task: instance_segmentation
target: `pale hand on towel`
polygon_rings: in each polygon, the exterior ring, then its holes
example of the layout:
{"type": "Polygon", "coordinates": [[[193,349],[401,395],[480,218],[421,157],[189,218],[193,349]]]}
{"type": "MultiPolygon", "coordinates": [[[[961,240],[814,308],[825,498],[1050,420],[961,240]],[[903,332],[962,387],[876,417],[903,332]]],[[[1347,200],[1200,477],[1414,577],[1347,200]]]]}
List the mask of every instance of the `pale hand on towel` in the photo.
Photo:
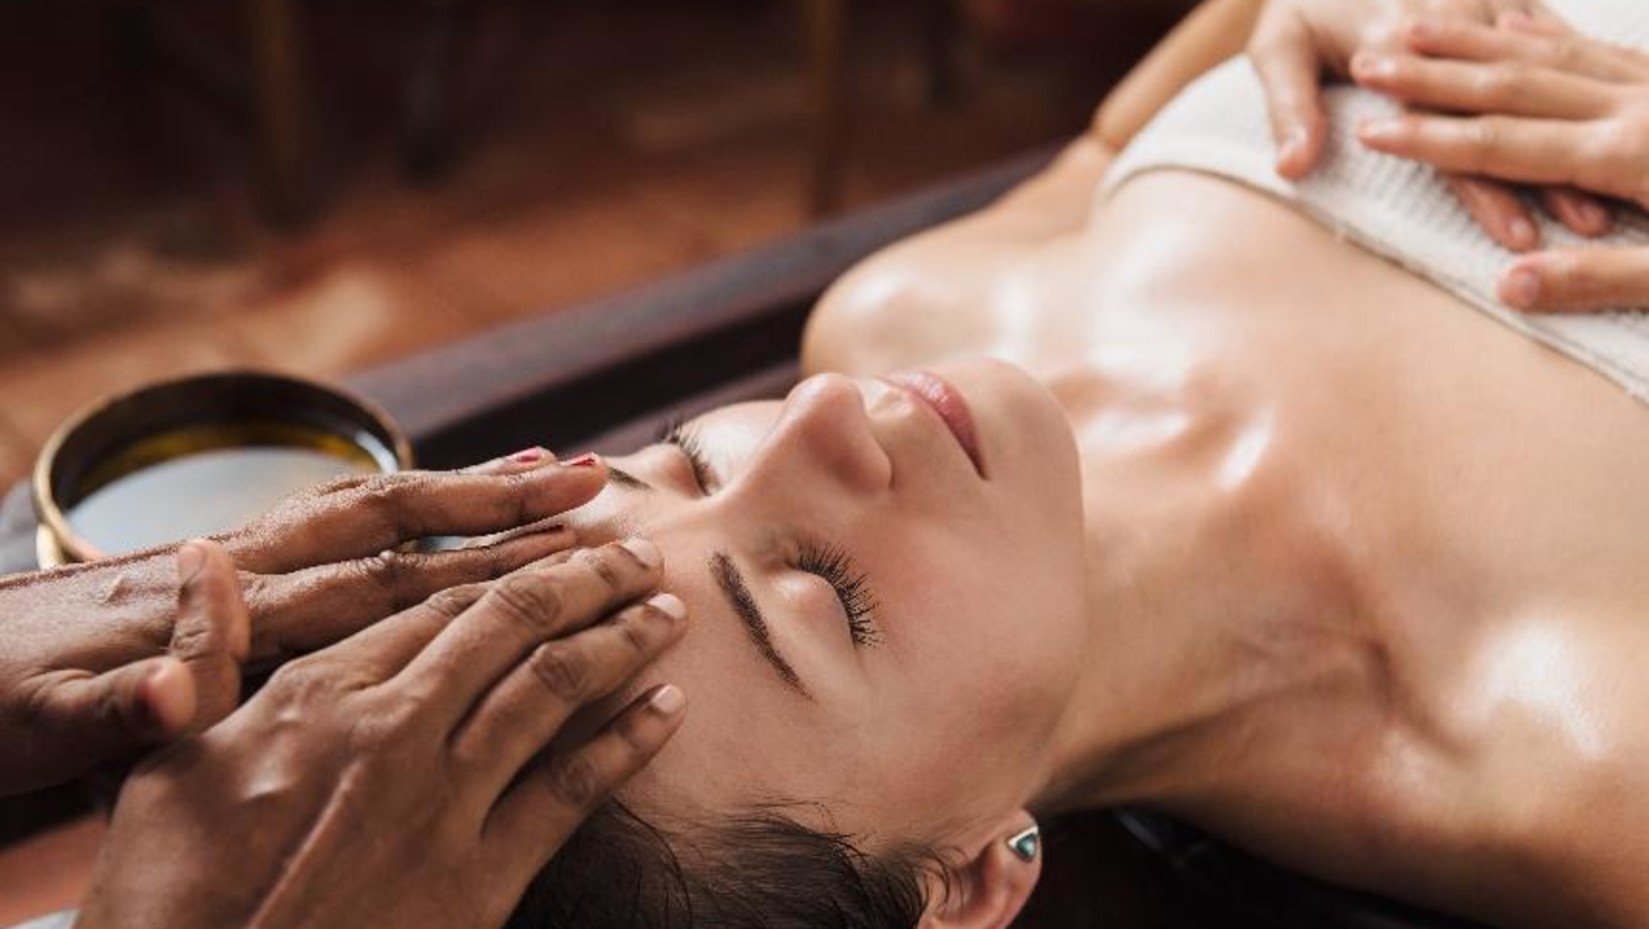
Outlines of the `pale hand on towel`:
{"type": "Polygon", "coordinates": [[[454,588],[320,652],[286,665],[251,700],[219,724],[150,756],[124,784],[77,926],[81,929],[216,929],[253,925],[269,929],[494,929],[505,922],[531,881],[588,815],[656,753],[681,722],[685,696],[670,684],[653,687],[610,716],[577,723],[585,737],[558,739],[576,713],[599,706],[683,635],[686,609],[674,595],[649,596],[662,578],[662,557],[651,543],[632,540],[562,555],[493,583],[454,588]]]}
{"type": "MultiPolygon", "coordinates": [[[[1373,149],[1429,163],[1444,171],[1466,171],[1519,183],[1567,185],[1649,207],[1649,55],[1586,38],[1557,25],[1510,15],[1496,29],[1460,22],[1420,21],[1409,31],[1410,54],[1360,54],[1352,70],[1358,83],[1407,102],[1459,115],[1412,115],[1362,126],[1361,140],[1373,149]]],[[[1500,298],[1519,310],[1586,311],[1615,307],[1649,307],[1649,249],[1592,249],[1550,251],[1521,258],[1508,269],[1500,282],[1500,298]]]]}
{"type": "Polygon", "coordinates": [[[0,579],[0,755],[0,796],[22,793],[74,778],[103,763],[132,761],[138,753],[221,719],[238,704],[241,664],[271,668],[282,660],[325,647],[443,588],[495,578],[575,544],[571,530],[549,528],[461,551],[425,555],[393,551],[404,543],[431,535],[467,535],[502,531],[556,515],[589,500],[606,484],[601,463],[562,466],[541,449],[460,472],[422,472],[347,478],[288,499],[268,515],[209,544],[159,549],[92,564],[0,579]],[[200,566],[222,569],[211,574],[196,574],[200,566]]]}
{"type": "MultiPolygon", "coordinates": [[[[1252,35],[1247,51],[1265,90],[1273,134],[1278,148],[1278,172],[1295,182],[1308,176],[1321,163],[1331,125],[1323,102],[1322,79],[1325,71],[1345,78],[1354,55],[1360,50],[1400,51],[1405,48],[1405,28],[1415,17],[1435,17],[1450,22],[1490,24],[1506,13],[1530,14],[1557,22],[1538,0],[1269,0],[1252,35]]],[[[1511,186],[1467,173],[1449,173],[1447,182],[1474,218],[1504,247],[1525,252],[1540,245],[1539,227],[1517,193],[1511,186]]],[[[1554,215],[1582,235],[1597,235],[1607,231],[1577,221],[1588,214],[1583,204],[1590,199],[1569,189],[1554,189],[1543,196],[1554,215]]]]}

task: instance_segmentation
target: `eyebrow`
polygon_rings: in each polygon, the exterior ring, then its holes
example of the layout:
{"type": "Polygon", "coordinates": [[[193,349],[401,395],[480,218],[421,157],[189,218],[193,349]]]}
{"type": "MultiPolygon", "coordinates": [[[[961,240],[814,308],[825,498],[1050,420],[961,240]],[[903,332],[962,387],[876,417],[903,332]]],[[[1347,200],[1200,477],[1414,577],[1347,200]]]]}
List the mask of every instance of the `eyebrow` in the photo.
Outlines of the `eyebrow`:
{"type": "Polygon", "coordinates": [[[608,470],[609,477],[613,484],[623,488],[653,492],[657,492],[657,488],[651,484],[617,467],[609,465],[608,470]]]}
{"type": "Polygon", "coordinates": [[[727,553],[718,551],[709,558],[710,572],[743,623],[750,638],[763,658],[770,664],[784,683],[806,698],[812,698],[794,668],[777,650],[772,640],[768,624],[750,592],[739,569],[727,553]]]}
{"type": "MultiPolygon", "coordinates": [[[[740,618],[751,640],[761,655],[772,667],[784,683],[806,698],[812,698],[795,669],[776,648],[772,640],[769,625],[746,584],[743,576],[730,556],[725,552],[719,551],[712,554],[708,564],[710,572],[735,612],[740,618]]],[[[651,492],[658,492],[655,486],[622,469],[609,465],[608,472],[613,484],[621,488],[651,492]]]]}

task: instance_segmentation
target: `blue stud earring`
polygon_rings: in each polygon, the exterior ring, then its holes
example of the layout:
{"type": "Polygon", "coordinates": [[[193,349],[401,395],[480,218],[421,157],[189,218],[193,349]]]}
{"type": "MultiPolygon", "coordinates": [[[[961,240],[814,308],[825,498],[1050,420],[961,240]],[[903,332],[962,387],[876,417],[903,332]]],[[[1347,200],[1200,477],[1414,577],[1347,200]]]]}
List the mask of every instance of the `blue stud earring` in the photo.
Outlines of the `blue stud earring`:
{"type": "Polygon", "coordinates": [[[1006,839],[1006,844],[1013,853],[1024,862],[1028,863],[1032,862],[1037,858],[1040,848],[1040,834],[1038,826],[1033,826],[1006,839]]]}

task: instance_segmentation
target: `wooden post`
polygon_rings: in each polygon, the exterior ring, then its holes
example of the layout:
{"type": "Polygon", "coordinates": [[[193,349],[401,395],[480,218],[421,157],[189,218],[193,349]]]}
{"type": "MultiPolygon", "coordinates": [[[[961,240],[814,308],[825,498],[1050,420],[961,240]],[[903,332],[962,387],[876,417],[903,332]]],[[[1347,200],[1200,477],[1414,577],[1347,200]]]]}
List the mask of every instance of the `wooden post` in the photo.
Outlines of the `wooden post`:
{"type": "Polygon", "coordinates": [[[956,7],[957,0],[923,0],[923,39],[926,69],[925,97],[928,106],[939,106],[953,102],[957,93],[956,42],[959,29],[960,14],[956,7]]]}
{"type": "Polygon", "coordinates": [[[809,187],[809,206],[815,216],[829,215],[841,206],[845,151],[847,80],[848,76],[846,41],[848,0],[805,0],[812,83],[813,154],[809,187]]]}
{"type": "Polygon", "coordinates": [[[300,39],[294,0],[246,0],[252,79],[252,124],[256,154],[256,170],[263,209],[277,225],[295,225],[308,217],[313,206],[313,174],[310,115],[308,111],[307,87],[299,47],[300,39]]]}

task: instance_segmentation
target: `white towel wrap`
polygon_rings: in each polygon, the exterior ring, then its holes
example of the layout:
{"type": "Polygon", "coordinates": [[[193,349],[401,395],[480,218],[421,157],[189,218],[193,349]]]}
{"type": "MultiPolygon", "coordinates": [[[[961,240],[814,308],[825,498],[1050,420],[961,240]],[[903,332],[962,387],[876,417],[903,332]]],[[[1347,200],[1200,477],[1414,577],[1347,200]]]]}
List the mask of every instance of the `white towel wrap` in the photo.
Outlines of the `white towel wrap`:
{"type": "MultiPolygon", "coordinates": [[[[1497,297],[1497,280],[1514,257],[1477,227],[1434,169],[1368,150],[1355,140],[1355,127],[1366,119],[1398,111],[1389,99],[1355,87],[1335,86],[1326,92],[1334,129],[1323,167],[1298,185],[1278,177],[1261,84],[1248,60],[1241,57],[1211,72],[1182,93],[1117,157],[1101,187],[1106,195],[1133,177],[1158,169],[1188,169],[1223,177],[1280,197],[1342,236],[1433,281],[1471,305],[1622,384],[1635,398],[1649,402],[1649,313],[1630,309],[1583,315],[1530,315],[1506,307],[1497,297]]],[[[1548,6],[1582,32],[1636,47],[1649,47],[1649,0],[1548,0],[1548,6]]],[[[1600,247],[1649,246],[1649,215],[1621,210],[1616,231],[1603,240],[1587,241],[1547,218],[1541,219],[1543,238],[1549,247],[1600,247]]]]}

